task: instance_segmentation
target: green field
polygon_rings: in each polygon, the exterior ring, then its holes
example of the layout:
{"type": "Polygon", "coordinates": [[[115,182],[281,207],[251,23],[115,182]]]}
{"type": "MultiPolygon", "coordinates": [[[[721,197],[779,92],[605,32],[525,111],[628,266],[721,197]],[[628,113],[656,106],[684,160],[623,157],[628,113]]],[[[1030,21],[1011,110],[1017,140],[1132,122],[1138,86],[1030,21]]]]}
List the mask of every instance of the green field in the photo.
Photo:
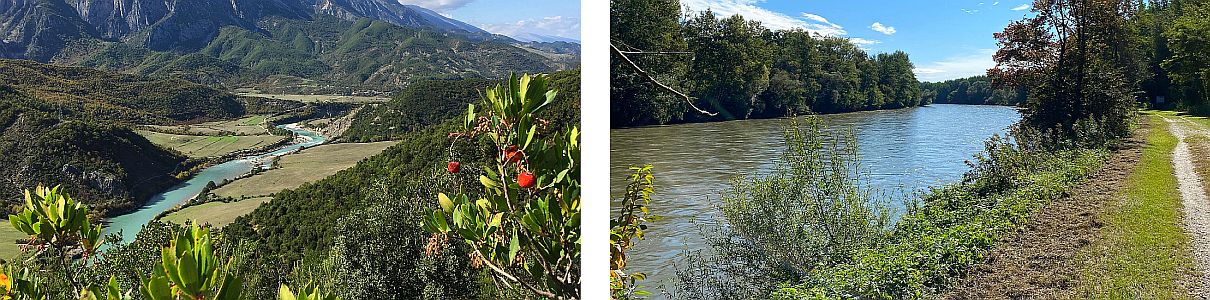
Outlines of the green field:
{"type": "Polygon", "coordinates": [[[261,125],[268,119],[269,115],[255,115],[235,120],[218,121],[194,124],[190,125],[164,126],[145,126],[155,131],[164,132],[186,133],[190,134],[203,135],[262,135],[267,133],[266,129],[261,125]]]}
{"type": "Polygon", "coordinates": [[[20,248],[15,242],[17,239],[28,238],[29,236],[19,231],[12,227],[6,218],[1,225],[0,223],[0,259],[10,259],[20,254],[20,248]]]}
{"type": "Polygon", "coordinates": [[[323,95],[303,95],[281,94],[264,94],[256,92],[241,92],[237,94],[242,96],[266,98],[270,99],[289,100],[297,101],[306,103],[319,102],[329,102],[352,103],[358,104],[371,103],[381,103],[389,101],[391,98],[383,97],[357,96],[323,95]]]}
{"type": "Polygon", "coordinates": [[[1096,242],[1082,255],[1088,259],[1083,269],[1077,290],[1083,298],[1096,299],[1180,299],[1189,297],[1182,289],[1179,282],[1192,268],[1189,240],[1182,227],[1182,206],[1181,197],[1177,189],[1178,183],[1173,171],[1172,154],[1178,139],[1170,133],[1167,124],[1157,116],[1144,116],[1151,122],[1152,127],[1138,167],[1130,176],[1124,201],[1103,213],[1102,219],[1106,220],[1103,229],[1103,240],[1096,242]]]}
{"type": "Polygon", "coordinates": [[[271,197],[263,197],[259,198],[253,198],[229,203],[217,202],[211,202],[185,208],[165,216],[160,220],[164,221],[182,224],[189,220],[193,220],[201,224],[210,224],[218,227],[222,227],[232,222],[238,217],[250,213],[262,204],[272,199],[271,197]]]}
{"type": "Polygon", "coordinates": [[[236,151],[263,147],[290,138],[285,136],[260,135],[250,136],[210,136],[188,135],[170,134],[144,130],[138,130],[137,132],[155,144],[176,150],[190,157],[212,157],[224,155],[236,151]]]}
{"type": "Polygon", "coordinates": [[[295,188],[305,183],[316,181],[332,175],[341,170],[351,167],[361,160],[374,155],[395,144],[393,141],[370,143],[348,143],[324,145],[308,149],[296,154],[283,156],[278,163],[278,167],[248,178],[242,179],[223,186],[213,191],[216,195],[224,197],[266,196],[285,189],[295,188]]]}

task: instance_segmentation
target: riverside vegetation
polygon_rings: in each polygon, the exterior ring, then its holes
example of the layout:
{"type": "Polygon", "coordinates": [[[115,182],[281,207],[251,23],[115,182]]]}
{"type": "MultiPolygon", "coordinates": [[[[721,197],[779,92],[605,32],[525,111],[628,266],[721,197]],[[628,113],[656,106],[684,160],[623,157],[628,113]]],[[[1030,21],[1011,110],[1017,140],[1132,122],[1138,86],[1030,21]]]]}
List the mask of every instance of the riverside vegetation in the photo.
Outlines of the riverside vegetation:
{"type": "MultiPolygon", "coordinates": [[[[436,115],[405,133],[378,132],[382,139],[402,137],[403,141],[333,176],[274,194],[272,200],[221,229],[154,221],[144,226],[134,241],[98,252],[98,246],[117,239],[98,236],[102,228],[92,223],[85,204],[76,202],[59,189],[37,189],[25,206],[35,205],[9,220],[31,220],[22,242],[30,246],[4,266],[12,285],[1,285],[14,299],[126,299],[204,299],[459,299],[544,297],[562,299],[579,299],[578,71],[550,75],[517,76],[485,90],[484,112],[466,111],[467,99],[462,109],[436,115]],[[446,211],[441,190],[460,200],[445,225],[423,221],[446,211]],[[73,217],[41,215],[67,206],[73,217]],[[471,199],[499,199],[486,207],[471,199]],[[460,168],[446,170],[450,160],[459,162],[460,168]],[[488,136],[508,137],[498,141],[488,136]]],[[[360,111],[367,116],[383,116],[412,100],[402,98],[360,111]]],[[[385,128],[410,122],[410,118],[381,118],[374,125],[385,128]]]]}
{"type": "MultiPolygon", "coordinates": [[[[960,182],[931,189],[912,198],[901,215],[891,216],[883,199],[865,188],[852,136],[825,134],[814,117],[787,121],[784,154],[771,171],[754,173],[744,170],[719,196],[727,226],[703,229],[712,249],[709,253],[688,253],[690,265],[677,267],[679,280],[666,296],[677,299],[805,299],[838,298],[894,299],[935,297],[979,265],[1000,238],[1018,231],[1038,209],[1063,196],[1100,169],[1113,147],[1134,130],[1139,106],[1161,104],[1196,111],[1207,102],[1205,81],[1210,62],[1204,60],[1210,21],[1204,17],[1210,6],[1207,1],[1123,1],[1037,0],[1031,5],[1035,14],[995,34],[1000,46],[988,76],[927,85],[925,95],[950,102],[977,103],[987,101],[968,101],[971,90],[1023,106],[1023,119],[1005,137],[992,137],[960,182]],[[1162,104],[1155,97],[1167,96],[1162,104]]],[[[625,270],[625,250],[643,236],[636,228],[655,226],[642,217],[660,208],[648,205],[655,190],[649,168],[640,168],[620,203],[630,203],[612,225],[614,298],[642,298],[641,270],[625,270]]],[[[659,10],[654,7],[644,7],[653,14],[675,15],[672,9],[659,10]]],[[[657,97],[658,90],[650,89],[645,97],[657,97]]],[[[1128,278],[1120,282],[1144,282],[1128,278]]]]}

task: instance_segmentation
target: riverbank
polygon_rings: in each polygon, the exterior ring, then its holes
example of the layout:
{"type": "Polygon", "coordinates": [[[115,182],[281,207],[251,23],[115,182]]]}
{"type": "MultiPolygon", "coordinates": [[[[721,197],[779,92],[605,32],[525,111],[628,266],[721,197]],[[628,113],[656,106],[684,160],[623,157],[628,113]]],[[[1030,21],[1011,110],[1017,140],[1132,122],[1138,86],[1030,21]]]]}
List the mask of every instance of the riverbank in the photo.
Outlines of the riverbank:
{"type": "Polygon", "coordinates": [[[292,131],[296,138],[292,139],[299,142],[269,152],[250,157],[246,156],[214,165],[201,170],[187,180],[159,194],[153,196],[140,207],[125,214],[114,216],[107,219],[104,234],[121,232],[124,240],[132,240],[143,225],[157,217],[161,213],[189,200],[204,191],[210,182],[221,182],[245,176],[249,172],[256,169],[265,167],[267,163],[271,163],[273,157],[289,153],[301,148],[322,144],[326,141],[324,137],[296,126],[280,125],[282,129],[292,131]]]}
{"type": "Polygon", "coordinates": [[[1024,230],[998,243],[988,260],[946,296],[953,299],[984,298],[1015,298],[1174,299],[1207,298],[1207,254],[1210,250],[1210,229],[1206,220],[1208,205],[1205,195],[1210,192],[1203,179],[1210,175],[1210,128],[1206,119],[1185,116],[1169,112],[1146,112],[1140,129],[1117,150],[1103,169],[1085,183],[1076,187],[1070,195],[1042,209],[1024,230]]]}
{"type": "MultiPolygon", "coordinates": [[[[996,245],[988,254],[985,262],[977,265],[943,297],[951,299],[976,299],[1038,297],[1059,297],[1072,294],[1080,269],[1074,267],[1079,260],[1087,259],[1088,252],[1083,250],[1097,240],[1107,221],[1107,207],[1120,200],[1126,185],[1141,159],[1149,134],[1157,124],[1146,121],[1133,136],[1122,143],[1109,157],[1102,169],[1069,192],[1067,196],[1056,199],[1032,214],[1029,221],[1020,231],[996,241],[996,245]]],[[[1158,127],[1161,132],[1166,128],[1158,127]]]]}

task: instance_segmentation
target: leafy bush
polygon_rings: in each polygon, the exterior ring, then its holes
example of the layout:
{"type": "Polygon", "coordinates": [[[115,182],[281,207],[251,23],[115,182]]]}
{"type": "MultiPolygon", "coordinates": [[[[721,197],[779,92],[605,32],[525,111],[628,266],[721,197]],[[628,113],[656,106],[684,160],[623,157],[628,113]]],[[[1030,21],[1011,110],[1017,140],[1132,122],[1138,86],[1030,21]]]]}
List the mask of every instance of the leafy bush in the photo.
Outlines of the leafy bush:
{"type": "MultiPolygon", "coordinates": [[[[468,132],[450,134],[457,139],[477,140],[490,144],[495,152],[495,162],[479,176],[480,185],[466,188],[482,195],[477,199],[470,197],[469,193],[456,185],[453,198],[442,193],[436,198],[440,208],[428,212],[424,222],[424,229],[433,234],[431,246],[440,248],[451,236],[468,244],[472,250],[472,264],[486,266],[498,286],[528,291],[539,297],[562,299],[578,298],[580,287],[580,234],[579,131],[575,128],[546,137],[538,132],[544,122],[536,116],[555,99],[557,92],[548,88],[548,79],[545,75],[529,76],[512,76],[506,83],[487,90],[483,104],[487,109],[484,115],[477,114],[471,105],[464,124],[468,132]]],[[[450,172],[457,173],[460,169],[451,163],[450,172]]]]}

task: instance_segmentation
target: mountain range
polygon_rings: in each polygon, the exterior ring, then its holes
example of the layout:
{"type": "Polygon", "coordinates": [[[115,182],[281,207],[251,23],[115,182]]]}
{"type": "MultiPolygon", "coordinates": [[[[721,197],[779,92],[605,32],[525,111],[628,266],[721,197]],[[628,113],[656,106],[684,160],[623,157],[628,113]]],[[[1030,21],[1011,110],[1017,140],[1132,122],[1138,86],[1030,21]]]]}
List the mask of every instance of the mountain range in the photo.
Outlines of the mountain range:
{"type": "Polygon", "coordinates": [[[416,79],[474,77],[497,78],[512,72],[547,72],[575,67],[578,63],[578,50],[552,54],[552,47],[540,47],[489,32],[418,6],[401,4],[391,0],[0,0],[0,58],[26,59],[57,64],[74,65],[145,75],[174,76],[205,84],[240,86],[264,84],[297,92],[349,92],[369,90],[384,91],[396,90],[416,79]]]}

